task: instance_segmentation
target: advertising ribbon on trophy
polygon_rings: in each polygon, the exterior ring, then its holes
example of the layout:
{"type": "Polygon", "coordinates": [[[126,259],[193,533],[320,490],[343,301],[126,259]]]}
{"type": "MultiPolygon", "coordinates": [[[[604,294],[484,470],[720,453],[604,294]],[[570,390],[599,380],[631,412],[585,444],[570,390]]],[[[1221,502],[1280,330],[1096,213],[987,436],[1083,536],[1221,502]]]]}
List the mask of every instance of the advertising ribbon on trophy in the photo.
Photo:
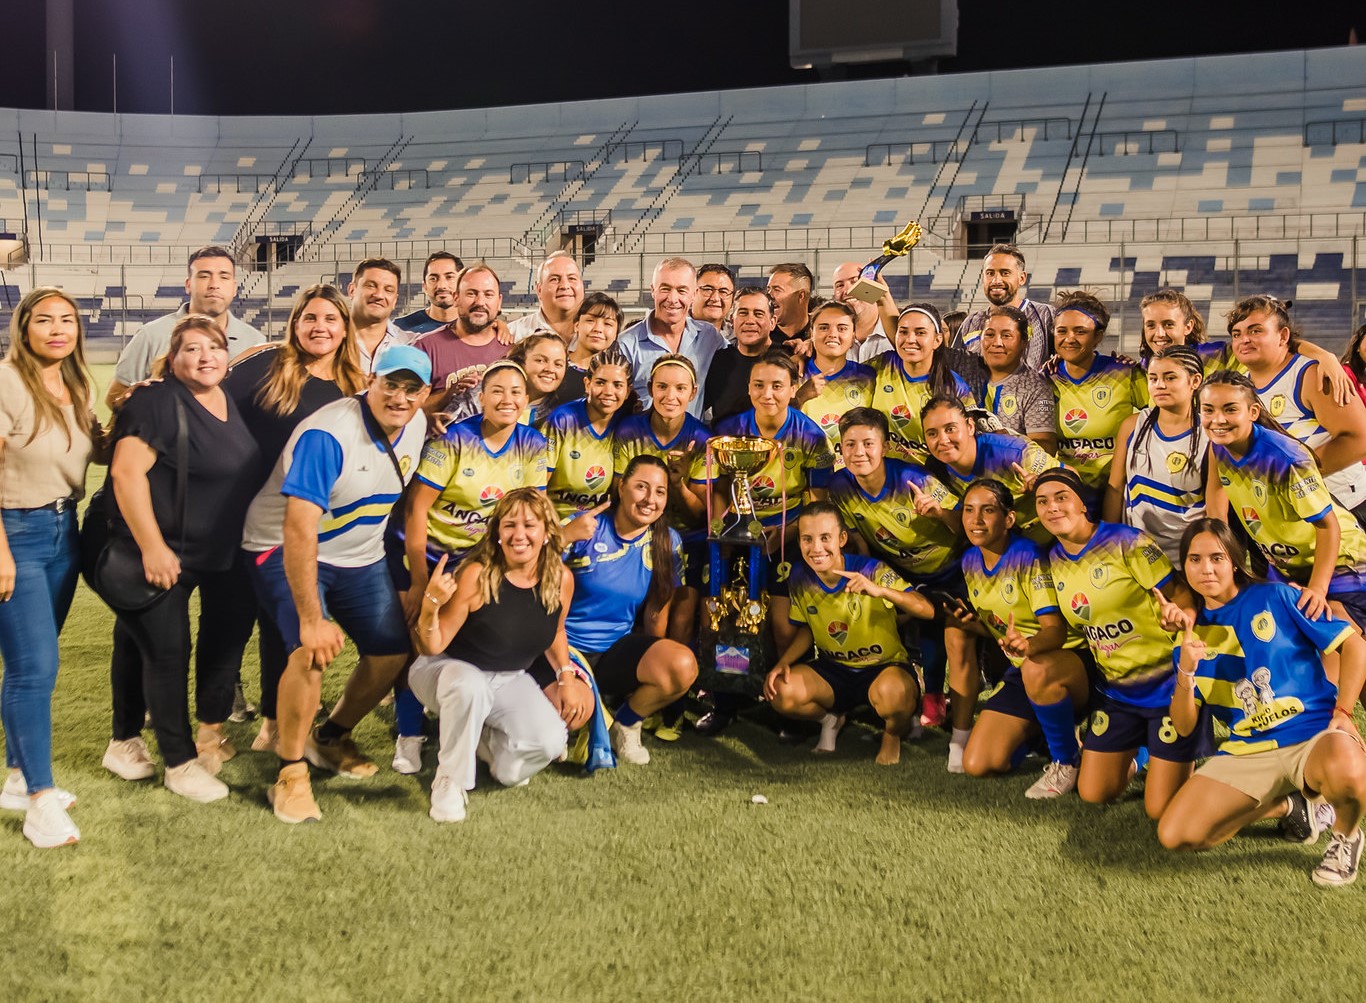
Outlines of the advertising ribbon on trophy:
{"type": "Polygon", "coordinates": [[[906,255],[919,240],[923,232],[918,222],[911,220],[900,231],[882,244],[883,254],[861,268],[859,280],[848,291],[847,296],[865,303],[876,304],[882,297],[884,290],[876,281],[883,267],[897,257],[906,255]]]}

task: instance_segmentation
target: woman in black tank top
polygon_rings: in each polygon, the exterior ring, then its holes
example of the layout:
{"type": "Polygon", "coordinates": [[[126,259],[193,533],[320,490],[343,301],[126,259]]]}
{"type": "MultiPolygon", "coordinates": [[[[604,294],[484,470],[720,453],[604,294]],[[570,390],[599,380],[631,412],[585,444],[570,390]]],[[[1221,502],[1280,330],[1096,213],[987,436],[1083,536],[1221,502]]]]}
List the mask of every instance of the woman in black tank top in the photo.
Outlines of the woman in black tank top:
{"type": "Polygon", "coordinates": [[[559,557],[563,544],[559,524],[543,491],[520,487],[501,498],[490,516],[487,535],[470,552],[454,574],[447,573],[444,554],[428,582],[413,634],[418,657],[409,671],[409,687],[426,707],[440,716],[438,766],[432,787],[430,816],[437,821],[462,821],[467,812],[467,791],[475,786],[476,759],[485,759],[494,778],[505,786],[520,786],[566,750],[567,732],[586,724],[595,706],[592,688],[571,664],[564,622],[573,592],[573,577],[559,557]],[[547,664],[561,668],[553,678],[535,679],[527,669],[543,655],[547,664]]]}

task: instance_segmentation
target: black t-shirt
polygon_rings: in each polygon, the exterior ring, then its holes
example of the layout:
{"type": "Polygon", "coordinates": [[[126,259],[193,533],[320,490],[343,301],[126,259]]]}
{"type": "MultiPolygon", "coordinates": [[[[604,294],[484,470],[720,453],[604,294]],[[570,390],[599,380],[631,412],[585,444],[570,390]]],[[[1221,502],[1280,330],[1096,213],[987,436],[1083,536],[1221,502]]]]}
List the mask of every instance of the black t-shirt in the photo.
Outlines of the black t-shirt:
{"type": "Polygon", "coordinates": [[[703,412],[711,411],[709,422],[713,427],[724,418],[744,412],[752,407],[748,388],[751,368],[763,353],[758,356],[743,355],[735,344],[716,351],[708,370],[703,391],[703,412]]]}
{"type": "MultiPolygon", "coordinates": [[[[214,573],[229,568],[239,551],[245,514],[257,488],[253,480],[259,463],[259,450],[230,395],[227,399],[227,418],[222,422],[201,405],[182,384],[170,378],[136,389],[121,408],[112,433],[114,442],[133,436],[152,448],[158,456],[148,475],[153,511],[166,543],[176,552],[184,569],[214,573]],[[188,472],[185,527],[180,526],[181,513],[176,503],[178,423],[175,402],[183,402],[187,429],[188,472]]],[[[109,503],[114,533],[131,538],[131,533],[112,498],[109,503]]]]}
{"type": "Polygon", "coordinates": [[[324,406],[343,397],[336,382],[322,379],[309,375],[302,389],[298,405],[292,412],[280,416],[257,402],[257,395],[268,377],[270,368],[277,356],[278,346],[270,346],[235,364],[223,383],[223,389],[235,403],[247,428],[259,448],[260,456],[253,492],[263,487],[296,426],[324,406]]]}

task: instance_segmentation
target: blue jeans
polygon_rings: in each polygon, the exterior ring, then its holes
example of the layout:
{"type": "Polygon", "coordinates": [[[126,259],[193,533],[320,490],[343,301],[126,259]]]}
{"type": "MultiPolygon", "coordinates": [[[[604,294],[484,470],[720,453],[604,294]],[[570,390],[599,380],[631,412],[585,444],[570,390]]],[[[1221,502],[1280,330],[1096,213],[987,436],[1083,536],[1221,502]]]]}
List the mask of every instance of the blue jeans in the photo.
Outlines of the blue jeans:
{"type": "Polygon", "coordinates": [[[0,510],[7,541],[17,569],[13,598],[0,603],[0,655],[4,669],[0,692],[0,719],[6,734],[6,765],[21,769],[30,795],[53,786],[51,758],[51,699],[58,671],[59,658],[58,637],[72,602],[78,573],[77,522],[74,507],[60,513],[52,509],[0,510]]]}

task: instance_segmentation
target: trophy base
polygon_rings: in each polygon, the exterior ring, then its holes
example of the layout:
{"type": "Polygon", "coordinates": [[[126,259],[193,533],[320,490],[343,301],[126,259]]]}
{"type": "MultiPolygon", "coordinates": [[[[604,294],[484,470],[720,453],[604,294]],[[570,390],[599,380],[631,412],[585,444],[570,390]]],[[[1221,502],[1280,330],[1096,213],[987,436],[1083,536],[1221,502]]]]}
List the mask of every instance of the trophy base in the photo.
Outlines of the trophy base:
{"type": "Polygon", "coordinates": [[[708,542],[748,546],[761,545],[765,543],[765,538],[762,525],[752,517],[742,517],[730,526],[708,536],[708,542]]]}
{"type": "Polygon", "coordinates": [[[846,293],[846,298],[853,299],[870,304],[877,304],[886,292],[883,286],[861,277],[846,293]]]}

